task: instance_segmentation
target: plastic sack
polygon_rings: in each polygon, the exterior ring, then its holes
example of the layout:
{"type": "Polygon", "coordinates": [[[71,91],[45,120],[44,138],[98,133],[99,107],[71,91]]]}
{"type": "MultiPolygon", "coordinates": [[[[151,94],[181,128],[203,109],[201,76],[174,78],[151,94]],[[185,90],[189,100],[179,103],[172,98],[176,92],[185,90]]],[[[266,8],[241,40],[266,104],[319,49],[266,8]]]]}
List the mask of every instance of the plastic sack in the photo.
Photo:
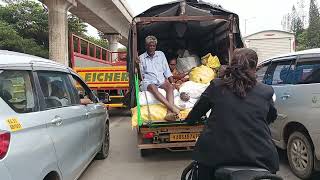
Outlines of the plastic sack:
{"type": "MultiPolygon", "coordinates": [[[[147,91],[146,92],[142,91],[144,92],[139,92],[139,101],[141,106],[145,105],[160,104],[161,104],[153,95],[151,92],[147,91]]],[[[158,88],[158,91],[165,97],[166,97],[166,93],[164,89],[158,88]]],[[[174,93],[174,97],[179,96],[179,93],[175,88],[174,93]]]]}
{"type": "Polygon", "coordinates": [[[188,93],[191,99],[196,99],[200,98],[201,94],[205,91],[210,84],[209,83],[207,84],[197,83],[192,81],[188,81],[184,83],[183,83],[180,88],[180,93],[184,92],[188,93]]]}
{"type": "Polygon", "coordinates": [[[191,70],[191,69],[200,65],[200,57],[199,57],[195,55],[190,55],[188,51],[186,49],[182,57],[179,57],[177,60],[177,70],[181,73],[187,72],[191,70]]]}
{"type": "Polygon", "coordinates": [[[221,66],[219,58],[216,56],[212,56],[211,52],[210,54],[209,52],[208,54],[202,57],[201,60],[202,64],[214,69],[217,68],[219,68],[221,66]]]}
{"type": "Polygon", "coordinates": [[[210,68],[204,65],[202,65],[200,66],[195,68],[191,70],[191,72],[189,74],[190,78],[189,79],[194,82],[199,83],[206,84],[208,83],[216,77],[216,73],[210,68]]]}
{"type": "MultiPolygon", "coordinates": [[[[150,119],[149,117],[148,106],[141,106],[141,118],[143,122],[151,121],[156,122],[166,122],[164,119],[167,113],[167,109],[164,105],[160,104],[152,104],[154,105],[149,105],[150,115],[150,119]]],[[[138,114],[137,107],[131,109],[132,117],[132,126],[134,127],[138,126],[138,114]]],[[[190,111],[190,109],[186,109],[186,110],[180,112],[179,116],[181,120],[182,119],[186,118],[186,117],[190,111]]]]}

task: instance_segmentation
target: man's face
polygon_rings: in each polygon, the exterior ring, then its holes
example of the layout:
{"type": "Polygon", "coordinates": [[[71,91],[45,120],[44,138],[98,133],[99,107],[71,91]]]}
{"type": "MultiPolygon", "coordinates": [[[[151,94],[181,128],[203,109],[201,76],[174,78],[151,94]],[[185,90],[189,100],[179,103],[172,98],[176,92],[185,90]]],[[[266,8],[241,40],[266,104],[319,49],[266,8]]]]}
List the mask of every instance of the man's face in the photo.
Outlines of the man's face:
{"type": "Polygon", "coordinates": [[[147,44],[146,47],[147,53],[152,56],[153,55],[155,54],[156,47],[156,43],[155,42],[151,42],[147,44]]]}

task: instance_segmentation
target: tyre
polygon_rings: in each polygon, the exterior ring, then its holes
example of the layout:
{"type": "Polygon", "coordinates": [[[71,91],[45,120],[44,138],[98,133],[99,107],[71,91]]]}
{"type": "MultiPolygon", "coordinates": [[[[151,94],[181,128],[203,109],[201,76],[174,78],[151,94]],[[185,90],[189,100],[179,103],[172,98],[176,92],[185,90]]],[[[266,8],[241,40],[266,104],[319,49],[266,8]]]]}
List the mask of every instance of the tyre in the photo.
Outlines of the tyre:
{"type": "Polygon", "coordinates": [[[295,132],[290,135],[287,146],[287,153],[289,164],[291,168],[291,169],[295,175],[302,179],[307,179],[311,177],[313,173],[314,160],[313,147],[313,146],[309,137],[304,133],[299,132],[295,132]]]}
{"type": "Polygon", "coordinates": [[[110,139],[109,129],[109,125],[108,122],[105,126],[105,135],[101,148],[96,157],[96,159],[100,160],[105,159],[108,157],[109,153],[110,139]]]}

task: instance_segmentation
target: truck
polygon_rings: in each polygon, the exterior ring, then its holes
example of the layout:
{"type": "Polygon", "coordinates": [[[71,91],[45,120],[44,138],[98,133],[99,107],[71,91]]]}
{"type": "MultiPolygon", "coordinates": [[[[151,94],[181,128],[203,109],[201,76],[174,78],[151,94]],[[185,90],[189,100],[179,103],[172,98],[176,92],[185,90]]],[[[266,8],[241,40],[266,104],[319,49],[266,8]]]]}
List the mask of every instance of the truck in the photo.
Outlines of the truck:
{"type": "Polygon", "coordinates": [[[189,125],[182,121],[171,122],[146,120],[141,119],[141,107],[139,101],[139,82],[143,79],[139,70],[139,55],[145,52],[145,43],[144,38],[150,35],[156,36],[158,40],[157,49],[167,54],[178,49],[190,49],[201,57],[209,53],[215,54],[219,57],[221,64],[228,64],[231,56],[235,48],[240,48],[244,46],[240,32],[239,25],[239,18],[237,14],[224,9],[220,6],[193,0],[181,0],[166,4],[158,5],[151,8],[133,18],[129,35],[127,66],[129,77],[130,107],[136,107],[138,110],[138,125],[136,126],[137,136],[137,145],[142,157],[149,154],[150,150],[162,148],[167,149],[171,151],[192,150],[195,145],[197,139],[205,126],[205,121],[200,121],[193,125],[189,125]]]}
{"type": "Polygon", "coordinates": [[[129,83],[127,69],[126,64],[126,60],[127,52],[113,52],[81,37],[71,33],[70,42],[70,51],[71,61],[70,65],[84,80],[94,92],[101,101],[104,102],[107,108],[122,108],[126,107],[124,100],[125,96],[128,92],[129,88],[129,83]]]}

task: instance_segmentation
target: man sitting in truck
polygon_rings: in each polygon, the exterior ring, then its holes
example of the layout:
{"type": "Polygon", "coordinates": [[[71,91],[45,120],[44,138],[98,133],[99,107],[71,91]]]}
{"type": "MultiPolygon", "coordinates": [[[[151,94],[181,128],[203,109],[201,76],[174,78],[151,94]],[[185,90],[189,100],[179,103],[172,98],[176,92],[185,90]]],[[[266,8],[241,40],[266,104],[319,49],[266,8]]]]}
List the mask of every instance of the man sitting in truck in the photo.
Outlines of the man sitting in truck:
{"type": "Polygon", "coordinates": [[[149,36],[145,38],[145,42],[146,52],[140,55],[139,57],[141,65],[140,68],[143,78],[141,83],[141,87],[142,91],[148,91],[152,93],[154,97],[167,107],[167,114],[165,120],[169,121],[173,121],[177,119],[180,111],[178,107],[174,105],[174,97],[173,92],[175,88],[173,87],[174,80],[171,72],[166,58],[163,52],[159,51],[156,51],[157,42],[157,38],[154,36],[149,36]],[[158,91],[158,88],[164,89],[166,92],[166,98],[158,91]]]}

